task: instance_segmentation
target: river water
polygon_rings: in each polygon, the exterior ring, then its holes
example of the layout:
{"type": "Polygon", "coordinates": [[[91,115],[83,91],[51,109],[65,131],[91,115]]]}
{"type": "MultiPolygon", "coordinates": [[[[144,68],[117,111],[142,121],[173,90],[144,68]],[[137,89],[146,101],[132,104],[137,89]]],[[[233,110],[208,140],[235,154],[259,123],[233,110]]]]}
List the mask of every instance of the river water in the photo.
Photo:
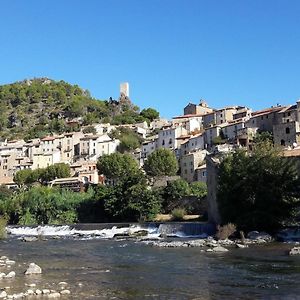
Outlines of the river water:
{"type": "Polygon", "coordinates": [[[10,286],[10,293],[17,292],[23,292],[27,289],[26,285],[35,283],[37,288],[59,289],[58,282],[63,281],[68,282],[68,287],[72,294],[66,299],[288,299],[300,299],[300,257],[290,257],[285,252],[294,245],[280,243],[252,246],[245,249],[232,249],[225,253],[213,253],[201,252],[200,248],[158,248],[149,246],[134,240],[121,240],[97,238],[91,236],[65,235],[58,238],[49,237],[33,242],[23,242],[19,235],[13,234],[6,240],[0,242],[0,255],[5,255],[16,261],[16,265],[10,268],[16,272],[16,279],[1,279],[0,288],[10,286]],[[30,262],[34,262],[43,268],[43,275],[27,276],[22,274],[30,262]]]}

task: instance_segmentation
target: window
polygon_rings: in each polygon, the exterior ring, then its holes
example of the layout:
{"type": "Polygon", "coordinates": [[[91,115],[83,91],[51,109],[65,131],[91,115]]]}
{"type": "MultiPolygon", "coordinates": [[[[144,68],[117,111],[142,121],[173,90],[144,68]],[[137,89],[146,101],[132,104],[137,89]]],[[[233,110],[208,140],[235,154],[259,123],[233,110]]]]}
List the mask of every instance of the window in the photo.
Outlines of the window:
{"type": "Polygon", "coordinates": [[[165,140],[163,140],[162,143],[162,145],[165,145],[165,140]]]}
{"type": "Polygon", "coordinates": [[[203,177],[207,176],[206,175],[206,171],[203,171],[202,174],[203,177]]]}
{"type": "Polygon", "coordinates": [[[190,171],[192,173],[195,171],[191,168],[190,171]]]}
{"type": "Polygon", "coordinates": [[[172,139],[170,139],[169,142],[169,144],[172,144],[172,139]]]}
{"type": "Polygon", "coordinates": [[[289,134],[290,132],[290,128],[288,126],[286,129],[286,134],[289,134]]]}
{"type": "Polygon", "coordinates": [[[263,120],[263,116],[261,116],[261,120],[263,120]]]}
{"type": "Polygon", "coordinates": [[[185,168],[184,173],[187,174],[187,170],[185,168]]]}
{"type": "Polygon", "coordinates": [[[290,114],[292,113],[288,112],[288,116],[292,115],[290,114]]]}
{"type": "Polygon", "coordinates": [[[289,123],[289,119],[287,119],[287,123],[289,123]]]}
{"type": "Polygon", "coordinates": [[[268,119],[268,115],[266,115],[266,119],[268,119]]]}
{"type": "Polygon", "coordinates": [[[193,166],[193,162],[191,160],[190,165],[193,166]]]}

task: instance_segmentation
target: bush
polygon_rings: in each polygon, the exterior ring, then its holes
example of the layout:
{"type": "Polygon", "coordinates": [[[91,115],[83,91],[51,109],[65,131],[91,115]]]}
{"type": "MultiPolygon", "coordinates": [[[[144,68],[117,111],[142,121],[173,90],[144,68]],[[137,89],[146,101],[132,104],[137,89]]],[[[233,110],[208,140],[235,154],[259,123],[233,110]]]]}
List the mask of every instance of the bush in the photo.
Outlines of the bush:
{"type": "Polygon", "coordinates": [[[0,218],[0,239],[4,239],[8,236],[7,235],[6,229],[7,221],[3,216],[1,217],[0,218]]]}
{"type": "Polygon", "coordinates": [[[232,234],[234,234],[236,230],[236,226],[234,224],[230,223],[227,224],[223,226],[218,225],[217,229],[216,238],[220,240],[224,240],[229,238],[232,234]]]}
{"type": "Polygon", "coordinates": [[[182,208],[175,208],[177,209],[173,209],[171,213],[172,215],[172,220],[175,221],[181,221],[183,220],[185,215],[186,215],[186,210],[182,208]]]}

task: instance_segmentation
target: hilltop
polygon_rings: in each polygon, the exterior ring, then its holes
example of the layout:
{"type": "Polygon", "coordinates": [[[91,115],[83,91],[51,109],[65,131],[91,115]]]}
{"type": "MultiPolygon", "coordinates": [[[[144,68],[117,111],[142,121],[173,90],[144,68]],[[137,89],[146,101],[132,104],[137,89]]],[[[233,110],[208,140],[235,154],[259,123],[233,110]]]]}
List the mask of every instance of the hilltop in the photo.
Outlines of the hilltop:
{"type": "Polygon", "coordinates": [[[93,123],[108,122],[115,124],[134,123],[146,120],[137,106],[133,105],[129,99],[124,99],[114,100],[111,98],[107,100],[100,100],[93,98],[88,90],[82,88],[77,85],[72,85],[64,81],[57,81],[47,78],[35,78],[0,86],[0,139],[11,139],[22,138],[27,139],[39,137],[54,133],[59,133],[79,130],[81,125],[89,125],[93,123]]]}

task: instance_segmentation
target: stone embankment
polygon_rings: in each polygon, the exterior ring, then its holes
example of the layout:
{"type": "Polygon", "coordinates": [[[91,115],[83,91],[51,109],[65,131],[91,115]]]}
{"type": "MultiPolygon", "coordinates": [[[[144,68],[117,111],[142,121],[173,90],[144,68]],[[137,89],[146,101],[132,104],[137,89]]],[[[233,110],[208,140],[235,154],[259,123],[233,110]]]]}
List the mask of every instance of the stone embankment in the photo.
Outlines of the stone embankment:
{"type": "MultiPolygon", "coordinates": [[[[67,289],[68,283],[64,282],[58,283],[57,290],[39,287],[38,289],[35,283],[25,284],[25,290],[17,293],[9,293],[10,290],[13,289],[13,283],[16,276],[18,276],[15,271],[9,271],[8,273],[0,272],[0,281],[7,280],[7,286],[0,290],[0,299],[33,299],[37,298],[38,300],[42,295],[43,298],[56,299],[61,297],[65,298],[69,298],[71,293],[69,289],[67,289]]],[[[28,267],[24,272],[23,276],[29,277],[33,276],[42,275],[42,268],[34,263],[30,263],[28,267]]],[[[5,269],[3,268],[9,269],[17,263],[13,260],[11,260],[6,256],[0,256],[0,269],[5,269]]]]}

